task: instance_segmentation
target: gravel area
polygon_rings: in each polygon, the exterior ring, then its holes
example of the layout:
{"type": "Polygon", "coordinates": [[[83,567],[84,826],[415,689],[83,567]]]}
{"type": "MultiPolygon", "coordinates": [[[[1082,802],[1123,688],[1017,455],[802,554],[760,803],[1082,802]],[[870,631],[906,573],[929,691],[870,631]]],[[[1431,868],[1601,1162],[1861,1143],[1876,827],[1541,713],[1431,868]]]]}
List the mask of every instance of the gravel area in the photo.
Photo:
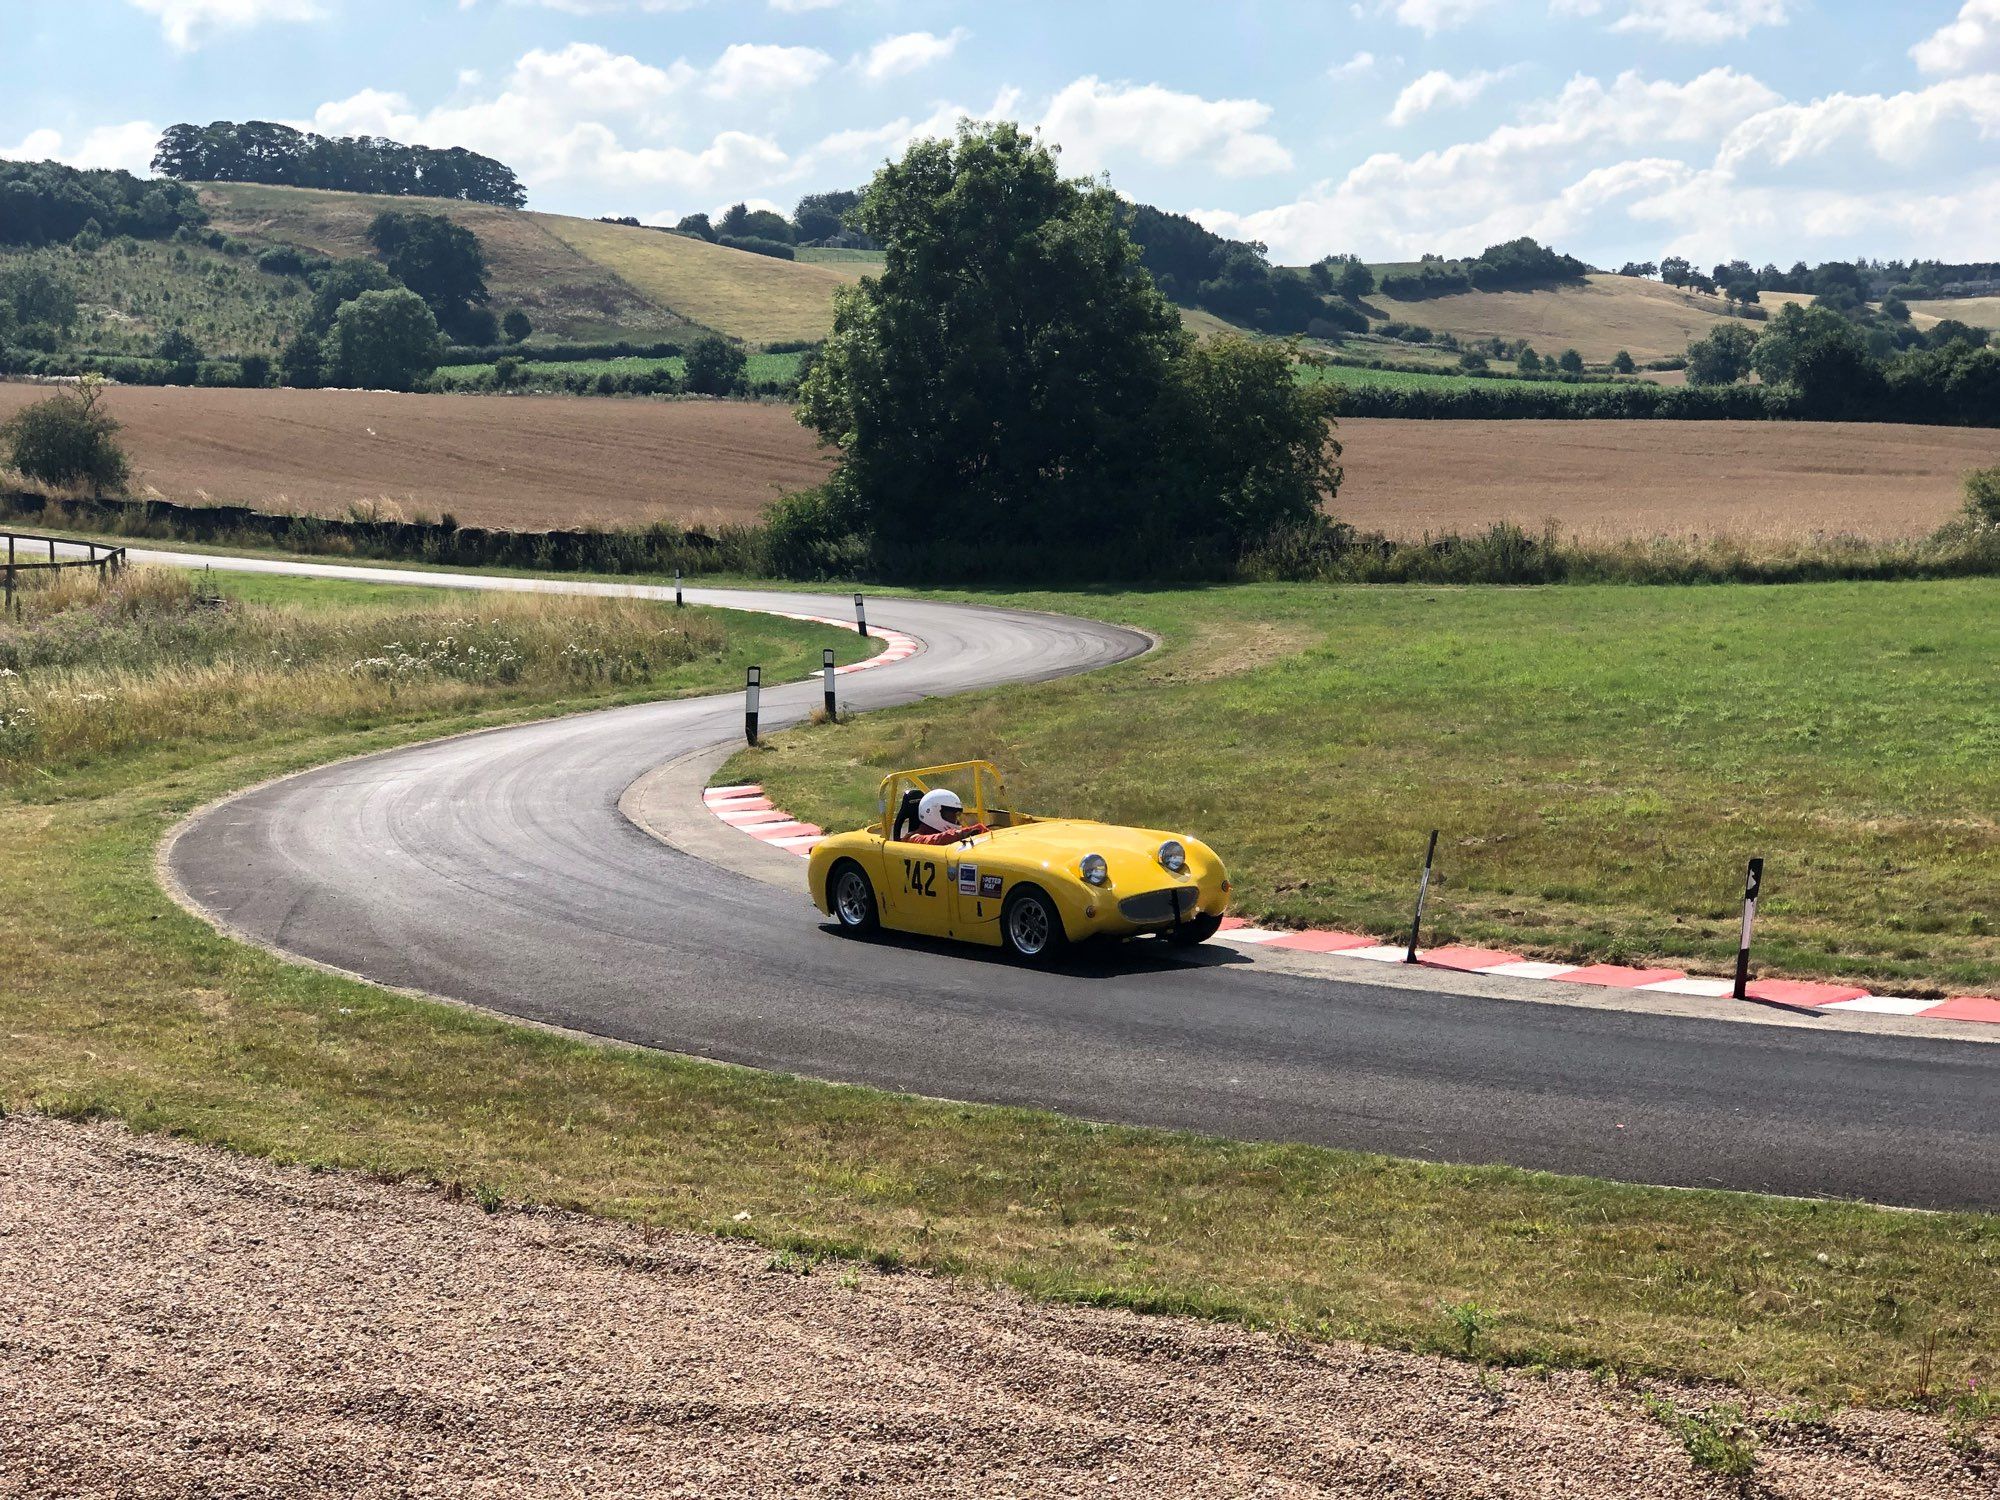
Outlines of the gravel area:
{"type": "MultiPolygon", "coordinates": [[[[1007,1291],[825,1262],[800,1276],[762,1249],[707,1237],[656,1234],[554,1211],[486,1212],[440,1192],[269,1164],[109,1127],[14,1115],[0,1121],[0,1496],[540,1495],[1230,1495],[1675,1497],[1740,1493],[1690,1465],[1677,1440],[1641,1412],[1635,1393],[1567,1373],[1542,1379],[1348,1345],[1302,1346],[1226,1325],[1032,1304],[1007,1291]]],[[[1903,1413],[1847,1413],[1764,1442],[1756,1495],[1988,1497],[2000,1494],[2000,1466],[1952,1450],[1941,1422],[1903,1413]]],[[[1701,1406],[1718,1393],[1675,1392],[1682,1405],[1701,1406]]]]}

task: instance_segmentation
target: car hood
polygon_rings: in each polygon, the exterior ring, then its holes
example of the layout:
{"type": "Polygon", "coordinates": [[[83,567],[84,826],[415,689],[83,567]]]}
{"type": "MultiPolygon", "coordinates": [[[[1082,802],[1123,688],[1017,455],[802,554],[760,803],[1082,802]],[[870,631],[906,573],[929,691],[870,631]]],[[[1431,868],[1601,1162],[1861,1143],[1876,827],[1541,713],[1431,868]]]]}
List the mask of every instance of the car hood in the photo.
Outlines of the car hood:
{"type": "Polygon", "coordinates": [[[974,841],[968,857],[976,862],[980,857],[1015,859],[1073,870],[1085,854],[1102,854],[1109,867],[1112,885],[1136,889],[1150,889],[1176,880],[1156,860],[1161,844],[1171,838],[1182,842],[1188,853],[1190,873],[1198,877],[1216,862],[1213,853],[1197,840],[1178,833],[1114,825],[1083,819],[1043,819],[1018,827],[999,829],[974,841]]]}

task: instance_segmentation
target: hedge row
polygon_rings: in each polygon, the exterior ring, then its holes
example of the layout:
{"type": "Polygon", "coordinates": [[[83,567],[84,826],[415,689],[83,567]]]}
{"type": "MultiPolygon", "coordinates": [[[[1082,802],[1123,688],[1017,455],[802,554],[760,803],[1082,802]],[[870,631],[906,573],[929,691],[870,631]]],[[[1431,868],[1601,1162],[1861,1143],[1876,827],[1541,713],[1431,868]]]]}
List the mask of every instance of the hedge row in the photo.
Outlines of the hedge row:
{"type": "Polygon", "coordinates": [[[512,358],[528,363],[571,362],[631,358],[663,359],[681,357],[685,352],[684,346],[675,342],[641,343],[619,341],[601,343],[466,345],[449,345],[441,362],[446,365],[495,363],[502,358],[512,358]]]}
{"type": "Polygon", "coordinates": [[[437,522],[279,515],[240,506],[186,506],[163,500],[48,500],[32,494],[0,495],[0,515],[38,520],[45,525],[127,537],[245,547],[276,547],[287,551],[389,560],[418,560],[437,565],[629,574],[759,574],[764,568],[763,529],[751,526],[682,529],[661,523],[631,529],[524,532],[459,526],[448,514],[437,522]]]}

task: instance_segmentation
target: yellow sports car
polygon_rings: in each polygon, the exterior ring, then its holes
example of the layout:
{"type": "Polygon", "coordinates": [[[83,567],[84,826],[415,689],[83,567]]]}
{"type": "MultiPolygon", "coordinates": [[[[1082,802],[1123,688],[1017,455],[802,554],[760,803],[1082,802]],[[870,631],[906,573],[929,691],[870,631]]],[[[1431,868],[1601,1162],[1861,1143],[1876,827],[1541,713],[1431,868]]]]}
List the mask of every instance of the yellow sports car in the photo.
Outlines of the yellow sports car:
{"type": "Polygon", "coordinates": [[[1200,841],[1172,834],[1077,819],[1036,817],[1004,807],[1005,787],[991,763],[977,761],[899,772],[884,779],[877,823],[823,840],[811,853],[808,879],[815,904],[846,931],[893,930],[1004,947],[1023,960],[1048,961],[1074,940],[1160,934],[1179,944],[1199,944],[1219,931],[1231,887],[1219,858],[1200,841]]]}

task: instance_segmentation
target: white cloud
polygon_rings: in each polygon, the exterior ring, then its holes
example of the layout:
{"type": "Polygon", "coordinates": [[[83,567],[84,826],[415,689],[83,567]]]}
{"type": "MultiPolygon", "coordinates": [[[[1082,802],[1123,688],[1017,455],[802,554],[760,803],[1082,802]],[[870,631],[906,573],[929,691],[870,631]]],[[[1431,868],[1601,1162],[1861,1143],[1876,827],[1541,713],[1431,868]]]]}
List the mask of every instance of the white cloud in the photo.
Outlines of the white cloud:
{"type": "Polygon", "coordinates": [[[127,0],[128,4],[158,19],[169,44],[178,50],[191,51],[214,32],[247,28],[268,21],[308,21],[323,18],[327,12],[320,0],[127,0]]]}
{"type": "Polygon", "coordinates": [[[1495,0],[1389,0],[1386,10],[1399,24],[1421,30],[1428,36],[1434,36],[1440,32],[1458,28],[1492,6],[1495,0]]]}
{"type": "Polygon", "coordinates": [[[0,159],[29,161],[54,160],[79,169],[122,169],[137,175],[150,175],[150,163],[162,130],[155,123],[143,120],[93,128],[70,150],[64,150],[64,137],[54,129],[39,129],[30,133],[17,147],[0,147],[0,159]]]}
{"type": "Polygon", "coordinates": [[[1044,135],[1065,148],[1065,165],[1088,174],[1103,170],[1120,158],[1136,158],[1156,167],[1201,164],[1230,177],[1289,170],[1293,159],[1276,138],[1262,131],[1273,111],[1257,100],[1212,100],[1151,85],[1107,84],[1091,75],[1077,80],[1056,95],[1040,123],[1044,135]]]}
{"type": "Polygon", "coordinates": [[[513,167],[532,191],[560,184],[619,195],[619,209],[629,211],[631,194],[668,190],[678,199],[729,192],[741,195],[784,178],[793,166],[787,153],[769,137],[743,130],[720,130],[703,143],[678,140],[677,103],[705,74],[680,60],[662,68],[593,44],[575,43],[559,51],[532,50],[520,58],[497,93],[418,111],[404,95],[371,89],[321,106],[308,124],[328,134],[367,133],[435,145],[460,145],[495,156],[513,167]]]}
{"type": "Polygon", "coordinates": [[[1002,119],[1016,116],[1021,100],[1017,90],[1002,89],[987,110],[980,111],[953,104],[941,105],[925,118],[915,119],[905,116],[876,127],[846,129],[828,135],[799,158],[798,169],[802,175],[826,169],[835,163],[875,162],[900,155],[913,142],[926,139],[946,139],[954,135],[961,121],[1002,119]]]}
{"type": "Polygon", "coordinates": [[[861,72],[871,81],[879,82],[923,69],[949,57],[969,33],[961,26],[942,38],[926,30],[888,37],[874,45],[863,58],[857,60],[861,72]]]}
{"type": "Polygon", "coordinates": [[[706,90],[711,97],[724,100],[738,100],[758,95],[791,93],[810,86],[832,63],[832,58],[822,51],[808,47],[738,43],[728,47],[710,69],[706,90]]]}
{"type": "MultiPolygon", "coordinates": [[[[1738,39],[1760,26],[1785,24],[1795,0],[1608,0],[1621,12],[1610,28],[1614,32],[1655,34],[1671,41],[1708,44],[1738,39]]],[[[1607,0],[1550,0],[1549,13],[1559,16],[1592,17],[1605,12],[1607,0]]]]}
{"type": "Polygon", "coordinates": [[[844,0],[769,0],[770,8],[777,11],[794,14],[832,8],[841,4],[844,0]]]}
{"type": "Polygon", "coordinates": [[[1357,76],[1372,71],[1376,66],[1377,60],[1373,53],[1365,50],[1357,52],[1344,62],[1333,66],[1328,70],[1328,77],[1335,79],[1342,79],[1357,76]]]}
{"type": "MultiPolygon", "coordinates": [[[[1408,157],[1386,152],[1370,156],[1337,181],[1324,183],[1294,202],[1247,214],[1205,211],[1196,215],[1212,229],[1268,242],[1279,259],[1301,261],[1344,248],[1398,259],[1428,251],[1470,253],[1499,240],[1530,233],[1546,236],[1580,220],[1578,203],[1562,195],[1623,150],[1639,147],[1655,157],[1663,145],[1714,147],[1738,124],[1781,103],[1780,96],[1751,76],[1717,67],[1683,84],[1647,80],[1631,71],[1608,83],[1583,75],[1571,79],[1558,95],[1522,110],[1518,119],[1478,139],[1408,157]]],[[[1661,168],[1648,171],[1656,186],[1661,168]]]]}
{"type": "Polygon", "coordinates": [[[1681,253],[1704,261],[1741,255],[1757,260],[1872,255],[1989,256],[2000,227],[2000,74],[1955,78],[1889,96],[1836,94],[1804,102],[1786,101],[1752,76],[1717,67],[1684,83],[1648,81],[1631,72],[1608,82],[1581,76],[1484,137],[1410,157],[1381,152],[1296,200],[1257,212],[1198,211],[1195,216],[1219,232],[1266,241],[1278,259],[1297,263],[1340,249],[1400,260],[1428,250],[1460,255],[1523,233],[1603,259],[1681,253]]]}
{"type": "Polygon", "coordinates": [[[1479,71],[1458,77],[1442,70],[1432,70],[1415,79],[1401,91],[1387,118],[1391,125],[1401,126],[1434,109],[1442,107],[1461,108],[1471,104],[1492,83],[1505,76],[1505,71],[1479,71]]]}
{"type": "Polygon", "coordinates": [[[1910,48],[1910,55],[1923,72],[1934,74],[1957,74],[1981,71],[2000,71],[2000,0],[1966,0],[1956,19],[1910,48]]]}
{"type": "Polygon", "coordinates": [[[1739,176],[1761,169],[1780,171],[1821,163],[1840,178],[1865,167],[1869,159],[1898,168],[1904,177],[1926,168],[1949,175],[1958,172],[1957,156],[1949,147],[1978,145],[2000,137],[2000,75],[1985,74],[1939,82],[1918,90],[1885,96],[1836,94],[1804,104],[1787,103],[1759,113],[1736,127],[1723,143],[1716,165],[1739,176]]]}

